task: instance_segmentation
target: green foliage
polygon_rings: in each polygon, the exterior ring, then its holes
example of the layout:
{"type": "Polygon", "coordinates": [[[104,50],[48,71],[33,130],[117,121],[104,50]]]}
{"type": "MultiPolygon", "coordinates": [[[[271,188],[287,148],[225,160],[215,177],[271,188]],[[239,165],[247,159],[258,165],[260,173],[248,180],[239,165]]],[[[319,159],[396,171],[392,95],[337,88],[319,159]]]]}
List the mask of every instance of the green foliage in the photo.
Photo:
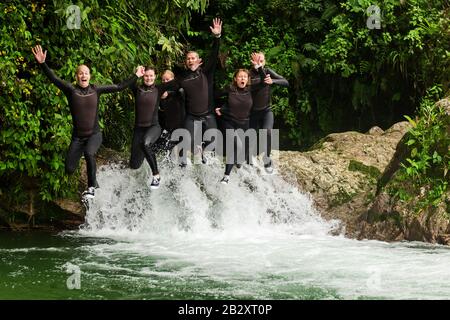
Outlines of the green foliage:
{"type": "Polygon", "coordinates": [[[374,125],[387,128],[397,121],[403,120],[403,114],[413,115],[426,91],[435,84],[442,84],[444,90],[449,89],[450,47],[449,2],[436,0],[392,1],[349,0],[345,1],[310,0],[302,1],[278,0],[246,1],[229,0],[212,2],[207,12],[222,16],[225,20],[224,55],[228,58],[226,65],[228,73],[222,80],[229,79],[234,68],[249,66],[249,52],[261,50],[267,53],[268,65],[288,79],[291,85],[288,91],[274,87],[273,98],[273,107],[282,137],[291,139],[293,144],[306,148],[328,133],[349,130],[366,131],[374,125]],[[381,29],[368,29],[367,22],[369,15],[366,11],[371,4],[377,4],[381,11],[381,29]]]}
{"type": "MultiPolygon", "coordinates": [[[[68,81],[73,81],[76,67],[83,62],[91,67],[92,83],[117,83],[133,74],[137,64],[151,64],[161,69],[171,66],[182,53],[183,46],[179,39],[182,31],[188,30],[192,12],[204,13],[208,0],[146,1],[67,1],[63,0],[43,1],[23,1],[15,0],[0,3],[1,34],[0,39],[0,92],[0,127],[0,194],[7,194],[16,200],[25,187],[23,181],[31,181],[38,186],[41,199],[48,200],[60,196],[69,196],[77,190],[78,178],[66,176],[64,172],[64,160],[72,133],[72,124],[66,98],[58,88],[50,83],[40,70],[31,52],[31,47],[40,43],[47,52],[47,62],[58,76],[68,81]],[[81,29],[69,29],[67,23],[70,14],[65,10],[72,4],[79,6],[81,13],[81,29]]],[[[131,134],[134,108],[130,91],[117,94],[103,95],[100,102],[100,117],[105,139],[104,144],[123,150],[129,143],[131,134]]]]}
{"type": "Polygon", "coordinates": [[[449,116],[442,106],[433,102],[437,98],[442,95],[442,88],[439,86],[434,86],[428,92],[421,105],[418,119],[407,118],[413,127],[409,132],[409,138],[406,142],[411,151],[398,175],[399,186],[396,191],[400,199],[408,201],[419,192],[425,196],[420,202],[418,209],[431,205],[435,206],[439,204],[449,189],[449,185],[450,177],[449,173],[450,165],[450,137],[449,133],[450,123],[449,116]],[[407,191],[402,187],[405,183],[412,185],[407,191]]]}
{"type": "MultiPolygon", "coordinates": [[[[40,43],[48,52],[48,63],[62,79],[73,80],[76,66],[81,63],[89,64],[93,83],[116,83],[131,75],[137,64],[153,65],[159,70],[172,67],[181,58],[183,50],[193,45],[204,58],[210,47],[211,39],[208,27],[212,17],[220,16],[224,21],[221,54],[222,69],[216,75],[216,85],[229,83],[235,68],[250,67],[250,52],[265,51],[268,66],[287,78],[291,84],[289,89],[273,86],[273,108],[282,140],[301,148],[307,148],[326,134],[346,130],[366,130],[375,124],[385,128],[407,115],[413,117],[428,89],[436,85],[443,93],[449,89],[450,57],[450,43],[449,4],[448,0],[375,1],[381,10],[381,29],[369,30],[366,24],[369,15],[365,10],[375,2],[367,0],[349,0],[337,2],[329,0],[292,1],[288,0],[226,0],[216,1],[200,0],[144,1],[102,0],[73,1],[65,0],[31,1],[12,0],[0,3],[0,64],[2,68],[0,75],[0,177],[2,181],[0,192],[24,178],[37,179],[42,199],[49,199],[77,189],[77,179],[65,177],[63,160],[70,140],[72,126],[66,98],[39,70],[29,48],[40,43]],[[65,9],[72,4],[79,6],[81,11],[81,29],[69,29],[66,23],[69,16],[65,9]]],[[[133,101],[129,90],[119,94],[103,95],[100,102],[100,116],[105,145],[122,151],[128,147],[133,123],[133,101]]],[[[429,176],[438,177],[447,157],[442,151],[431,144],[431,140],[439,137],[428,126],[418,124],[415,150],[409,162],[409,176],[429,176]]],[[[440,195],[447,179],[429,192],[440,195]]],[[[421,118],[430,116],[421,107],[421,118]]],[[[15,190],[20,193],[20,184],[15,190]]]]}

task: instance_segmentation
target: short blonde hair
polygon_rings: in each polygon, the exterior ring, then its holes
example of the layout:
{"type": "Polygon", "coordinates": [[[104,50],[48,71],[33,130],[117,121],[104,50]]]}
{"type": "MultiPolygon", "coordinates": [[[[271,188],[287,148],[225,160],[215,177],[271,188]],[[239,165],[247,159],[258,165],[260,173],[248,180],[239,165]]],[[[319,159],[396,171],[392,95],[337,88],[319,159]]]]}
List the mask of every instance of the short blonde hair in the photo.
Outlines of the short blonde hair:
{"type": "Polygon", "coordinates": [[[195,54],[197,57],[198,58],[199,58],[199,54],[195,51],[188,51],[186,55],[187,58],[187,55],[191,54],[195,54]]]}
{"type": "Polygon", "coordinates": [[[86,67],[88,70],[90,74],[90,69],[87,65],[83,64],[79,65],[78,66],[76,69],[76,73],[78,73],[82,67],[86,67]]]}

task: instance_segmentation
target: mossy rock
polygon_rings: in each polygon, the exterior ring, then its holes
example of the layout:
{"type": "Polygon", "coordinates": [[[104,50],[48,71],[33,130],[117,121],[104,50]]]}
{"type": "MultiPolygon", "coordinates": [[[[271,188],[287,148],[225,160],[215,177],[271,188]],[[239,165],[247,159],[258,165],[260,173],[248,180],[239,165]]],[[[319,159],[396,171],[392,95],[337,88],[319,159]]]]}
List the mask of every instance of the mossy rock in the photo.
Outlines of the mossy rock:
{"type": "Polygon", "coordinates": [[[364,164],[361,162],[354,160],[350,160],[348,168],[349,171],[358,172],[360,172],[373,179],[377,180],[381,175],[381,173],[379,169],[373,166],[368,166],[364,164]]]}

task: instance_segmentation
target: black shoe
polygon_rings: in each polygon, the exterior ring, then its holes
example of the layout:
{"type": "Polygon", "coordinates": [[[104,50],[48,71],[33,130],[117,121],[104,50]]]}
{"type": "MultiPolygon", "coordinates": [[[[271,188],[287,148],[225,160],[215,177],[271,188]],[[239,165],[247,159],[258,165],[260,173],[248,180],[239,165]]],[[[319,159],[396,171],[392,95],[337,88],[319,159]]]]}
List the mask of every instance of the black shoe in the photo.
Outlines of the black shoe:
{"type": "Polygon", "coordinates": [[[236,168],[239,169],[242,167],[242,164],[236,164],[236,168]]]}
{"type": "Polygon", "coordinates": [[[160,187],[160,183],[161,179],[160,177],[153,177],[150,187],[152,189],[158,189],[160,187]]]}

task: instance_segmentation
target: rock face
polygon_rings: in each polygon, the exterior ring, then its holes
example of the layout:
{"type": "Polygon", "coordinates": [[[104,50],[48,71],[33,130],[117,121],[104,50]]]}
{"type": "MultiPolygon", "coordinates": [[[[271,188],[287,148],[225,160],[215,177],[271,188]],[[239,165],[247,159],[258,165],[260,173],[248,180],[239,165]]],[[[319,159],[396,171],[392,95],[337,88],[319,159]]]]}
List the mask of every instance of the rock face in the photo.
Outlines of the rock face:
{"type": "MultiPolygon", "coordinates": [[[[403,239],[413,241],[421,241],[444,244],[450,244],[450,190],[444,196],[444,200],[439,203],[436,207],[428,207],[421,211],[417,211],[418,203],[427,195],[428,191],[425,186],[421,188],[413,199],[407,203],[399,200],[393,201],[384,190],[393,184],[392,178],[396,171],[409,153],[402,139],[398,145],[395,154],[378,183],[378,188],[379,192],[366,213],[361,216],[360,231],[360,237],[374,238],[384,240],[398,240],[403,239]],[[386,232],[388,229],[395,230],[395,236],[386,232]]],[[[450,135],[450,99],[443,99],[436,103],[436,108],[442,108],[444,116],[444,122],[447,134],[450,135]]]]}
{"type": "Polygon", "coordinates": [[[377,180],[390,162],[396,150],[397,144],[410,127],[409,122],[402,122],[396,124],[384,132],[381,128],[374,127],[366,134],[355,132],[348,132],[331,134],[320,141],[308,152],[294,152],[290,151],[280,152],[280,170],[285,179],[296,183],[300,189],[311,194],[319,210],[325,219],[340,219],[345,225],[346,236],[357,237],[359,233],[359,220],[361,215],[367,212],[368,207],[375,196],[377,185],[377,180]]]}
{"type": "MultiPolygon", "coordinates": [[[[420,212],[414,212],[418,202],[427,193],[426,189],[413,200],[408,203],[395,200],[384,191],[383,187],[389,186],[391,179],[409,153],[405,143],[406,138],[405,134],[410,128],[409,122],[400,122],[385,131],[377,127],[372,128],[365,134],[350,132],[331,134],[320,141],[309,152],[279,152],[280,173],[289,181],[296,184],[301,190],[310,193],[323,217],[327,219],[340,219],[345,227],[345,236],[361,239],[366,238],[387,241],[410,240],[446,244],[450,244],[450,191],[446,195],[446,199],[434,208],[428,208],[420,212]]],[[[445,99],[436,103],[450,115],[450,100],[445,99]]],[[[447,131],[450,136],[450,116],[448,119],[447,131]]]]}

